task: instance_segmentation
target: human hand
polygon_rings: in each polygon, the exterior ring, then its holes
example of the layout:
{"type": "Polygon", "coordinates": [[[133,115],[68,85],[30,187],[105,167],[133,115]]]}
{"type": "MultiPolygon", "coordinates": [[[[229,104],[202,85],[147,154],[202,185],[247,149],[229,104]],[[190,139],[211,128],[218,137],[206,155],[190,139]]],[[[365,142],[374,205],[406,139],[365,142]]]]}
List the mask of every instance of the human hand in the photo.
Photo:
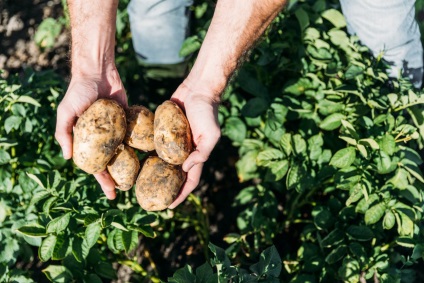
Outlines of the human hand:
{"type": "Polygon", "coordinates": [[[204,163],[207,161],[212,151],[219,139],[221,134],[218,119],[218,107],[219,103],[213,99],[206,89],[202,90],[197,90],[191,89],[183,82],[170,99],[175,102],[184,109],[191,128],[195,150],[188,157],[183,164],[183,170],[188,173],[186,180],[182,187],[180,192],[176,199],[168,208],[173,209],[186,199],[189,194],[196,188],[199,183],[204,163]]]}
{"type": "MultiPolygon", "coordinates": [[[[92,103],[101,98],[108,98],[116,100],[124,108],[128,108],[126,93],[116,68],[112,68],[107,73],[97,76],[90,77],[86,76],[73,76],[67,91],[57,110],[56,130],[55,137],[61,147],[63,156],[66,160],[72,158],[73,144],[72,132],[77,119],[92,103]]],[[[116,198],[115,183],[106,170],[102,172],[94,175],[108,199],[112,199],[116,198]]]]}

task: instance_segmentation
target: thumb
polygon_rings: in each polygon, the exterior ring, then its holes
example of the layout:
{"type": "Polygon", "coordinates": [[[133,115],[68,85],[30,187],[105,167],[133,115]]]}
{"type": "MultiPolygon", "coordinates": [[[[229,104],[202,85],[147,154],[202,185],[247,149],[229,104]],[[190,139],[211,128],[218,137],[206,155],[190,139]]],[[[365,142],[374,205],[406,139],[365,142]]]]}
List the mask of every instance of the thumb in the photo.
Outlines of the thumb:
{"type": "Polygon", "coordinates": [[[202,137],[195,150],[188,157],[183,164],[182,168],[186,172],[187,172],[195,165],[203,163],[207,161],[213,149],[218,141],[219,139],[219,134],[218,136],[206,138],[207,137],[202,137]]]}
{"type": "Polygon", "coordinates": [[[73,128],[76,118],[75,114],[71,111],[65,108],[61,105],[58,106],[57,115],[56,128],[55,137],[59,144],[62,150],[63,157],[66,159],[70,159],[72,156],[72,143],[73,145],[72,136],[72,132],[73,128]]]}

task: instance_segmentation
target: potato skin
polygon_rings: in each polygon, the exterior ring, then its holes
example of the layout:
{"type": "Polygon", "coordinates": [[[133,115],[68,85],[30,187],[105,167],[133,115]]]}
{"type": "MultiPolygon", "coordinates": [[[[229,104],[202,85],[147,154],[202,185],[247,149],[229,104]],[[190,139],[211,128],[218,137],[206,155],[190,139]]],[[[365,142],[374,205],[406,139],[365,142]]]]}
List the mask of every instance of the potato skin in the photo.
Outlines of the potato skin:
{"type": "Polygon", "coordinates": [[[126,124],[125,111],[116,101],[108,99],[99,99],[90,106],[79,118],[74,128],[73,147],[73,159],[76,165],[81,169],[90,174],[94,174],[104,171],[108,163],[115,154],[117,147],[121,144],[126,132],[126,124]]]}
{"type": "Polygon", "coordinates": [[[154,151],[154,114],[147,107],[135,105],[128,108],[126,112],[127,124],[127,128],[126,135],[124,139],[124,143],[134,148],[144,151],[154,151]]]}
{"type": "Polygon", "coordinates": [[[136,181],[140,168],[140,163],[134,149],[126,145],[122,144],[118,148],[117,153],[111,160],[107,165],[107,169],[109,173],[113,179],[115,183],[117,188],[123,191],[126,191],[132,188],[136,181]]]}
{"type": "Polygon", "coordinates": [[[155,149],[159,157],[171,164],[178,165],[182,164],[193,150],[191,129],[188,121],[185,115],[179,106],[175,103],[169,100],[158,106],[155,112],[154,127],[154,141],[155,149]]]}
{"type": "Polygon", "coordinates": [[[136,183],[136,196],[138,202],[142,208],[148,211],[158,211],[166,209],[176,198],[186,178],[186,173],[182,170],[181,166],[169,164],[156,156],[152,156],[147,158],[141,170],[136,183]]]}

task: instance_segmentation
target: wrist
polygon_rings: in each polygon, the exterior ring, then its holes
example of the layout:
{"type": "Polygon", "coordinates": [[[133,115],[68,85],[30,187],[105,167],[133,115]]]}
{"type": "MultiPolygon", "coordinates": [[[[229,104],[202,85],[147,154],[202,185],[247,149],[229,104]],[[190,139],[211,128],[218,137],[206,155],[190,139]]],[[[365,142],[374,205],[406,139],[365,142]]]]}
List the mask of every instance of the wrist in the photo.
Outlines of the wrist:
{"type": "Polygon", "coordinates": [[[75,38],[72,43],[71,56],[71,72],[73,76],[77,75],[88,76],[100,76],[109,70],[115,68],[114,56],[115,56],[114,48],[115,42],[114,37],[102,35],[104,36],[95,37],[85,42],[80,38],[75,38]]]}

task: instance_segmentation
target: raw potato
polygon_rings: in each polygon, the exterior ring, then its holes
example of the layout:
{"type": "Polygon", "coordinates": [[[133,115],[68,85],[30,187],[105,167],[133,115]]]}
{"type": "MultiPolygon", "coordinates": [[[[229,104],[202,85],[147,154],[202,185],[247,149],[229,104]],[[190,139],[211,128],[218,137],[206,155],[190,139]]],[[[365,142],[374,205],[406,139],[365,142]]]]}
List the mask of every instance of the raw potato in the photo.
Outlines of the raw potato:
{"type": "Polygon", "coordinates": [[[182,170],[181,166],[169,164],[156,156],[150,156],[145,162],[137,179],[136,186],[136,196],[138,202],[142,208],[148,211],[158,211],[166,209],[175,200],[186,177],[186,173],[182,170]]]}
{"type": "Polygon", "coordinates": [[[193,148],[192,143],[192,136],[189,123],[185,115],[178,105],[173,102],[168,100],[158,106],[155,112],[154,127],[154,143],[156,151],[159,157],[171,164],[178,165],[182,164],[187,158],[192,151],[193,148]]]}
{"type": "Polygon", "coordinates": [[[115,182],[117,188],[123,191],[130,190],[135,183],[140,169],[140,163],[137,156],[135,152],[131,147],[121,144],[118,148],[118,152],[112,159],[107,166],[107,170],[115,182]]]}
{"type": "Polygon", "coordinates": [[[126,111],[127,125],[127,130],[124,142],[128,145],[134,148],[144,151],[153,151],[154,149],[153,127],[154,121],[154,114],[150,110],[143,106],[132,106],[126,111]]]}
{"type": "Polygon", "coordinates": [[[125,136],[126,128],[126,123],[125,112],[116,101],[108,99],[99,99],[90,106],[79,118],[74,128],[73,147],[73,159],[76,165],[81,169],[90,174],[100,173],[105,170],[108,163],[115,154],[117,148],[122,142],[125,136]]]}

